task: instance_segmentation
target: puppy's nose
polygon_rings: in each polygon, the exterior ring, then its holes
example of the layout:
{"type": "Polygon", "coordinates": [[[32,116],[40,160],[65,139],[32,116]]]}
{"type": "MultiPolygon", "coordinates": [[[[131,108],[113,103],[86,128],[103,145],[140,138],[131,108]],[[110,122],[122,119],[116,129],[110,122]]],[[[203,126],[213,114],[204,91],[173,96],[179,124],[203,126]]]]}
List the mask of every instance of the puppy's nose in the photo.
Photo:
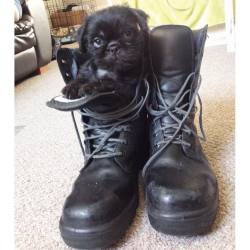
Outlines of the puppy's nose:
{"type": "Polygon", "coordinates": [[[119,47],[119,43],[115,41],[113,41],[109,43],[107,49],[110,53],[114,54],[118,51],[119,47]]]}

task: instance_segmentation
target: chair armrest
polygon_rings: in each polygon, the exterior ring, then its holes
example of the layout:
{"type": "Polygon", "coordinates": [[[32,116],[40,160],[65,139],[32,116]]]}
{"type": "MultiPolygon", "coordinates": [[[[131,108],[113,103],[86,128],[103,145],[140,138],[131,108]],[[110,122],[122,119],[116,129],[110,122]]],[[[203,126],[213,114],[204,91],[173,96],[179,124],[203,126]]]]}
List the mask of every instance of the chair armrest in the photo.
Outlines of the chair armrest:
{"type": "Polygon", "coordinates": [[[51,36],[48,18],[46,10],[44,4],[42,0],[26,0],[26,5],[29,11],[29,14],[33,17],[34,21],[34,29],[37,42],[35,47],[37,55],[38,65],[40,67],[50,62],[52,57],[52,47],[51,36]]]}

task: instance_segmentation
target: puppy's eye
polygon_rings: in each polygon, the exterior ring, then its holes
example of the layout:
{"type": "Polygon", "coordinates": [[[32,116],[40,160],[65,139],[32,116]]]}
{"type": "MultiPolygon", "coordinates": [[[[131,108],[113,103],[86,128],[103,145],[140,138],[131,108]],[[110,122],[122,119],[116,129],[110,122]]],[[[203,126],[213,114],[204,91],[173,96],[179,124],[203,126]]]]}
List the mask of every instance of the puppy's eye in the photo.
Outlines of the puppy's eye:
{"type": "Polygon", "coordinates": [[[103,42],[101,38],[97,37],[96,36],[93,40],[93,43],[96,48],[97,48],[101,47],[102,43],[103,42]]]}
{"type": "Polygon", "coordinates": [[[124,32],[124,37],[129,39],[130,38],[132,37],[133,33],[131,30],[128,30],[124,32]]]}

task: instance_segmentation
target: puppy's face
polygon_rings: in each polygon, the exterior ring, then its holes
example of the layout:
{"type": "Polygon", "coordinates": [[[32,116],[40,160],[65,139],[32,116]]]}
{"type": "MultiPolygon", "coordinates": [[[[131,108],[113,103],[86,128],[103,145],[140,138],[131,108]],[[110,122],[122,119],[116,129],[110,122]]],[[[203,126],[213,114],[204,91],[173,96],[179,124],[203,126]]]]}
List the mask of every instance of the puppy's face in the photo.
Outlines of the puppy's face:
{"type": "Polygon", "coordinates": [[[96,67],[116,72],[119,71],[125,72],[140,65],[146,44],[145,37],[147,34],[148,29],[147,22],[147,16],[144,12],[127,7],[115,6],[97,12],[89,17],[86,22],[80,33],[80,47],[82,51],[90,54],[94,60],[96,67]]]}

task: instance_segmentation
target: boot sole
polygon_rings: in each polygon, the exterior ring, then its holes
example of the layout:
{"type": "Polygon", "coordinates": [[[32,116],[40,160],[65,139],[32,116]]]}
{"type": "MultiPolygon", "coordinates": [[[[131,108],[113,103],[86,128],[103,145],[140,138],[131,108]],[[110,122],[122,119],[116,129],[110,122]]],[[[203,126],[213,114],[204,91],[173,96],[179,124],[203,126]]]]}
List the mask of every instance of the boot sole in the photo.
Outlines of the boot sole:
{"type": "Polygon", "coordinates": [[[165,234],[181,236],[193,236],[207,233],[210,231],[216,216],[218,204],[218,199],[211,208],[204,210],[190,212],[178,214],[173,214],[169,215],[165,214],[164,215],[154,209],[148,209],[148,215],[151,226],[156,230],[165,234]]]}
{"type": "Polygon", "coordinates": [[[134,217],[136,213],[136,210],[138,206],[138,194],[132,200],[127,207],[123,210],[121,214],[108,223],[94,227],[90,228],[74,228],[64,225],[62,219],[60,219],[59,226],[62,238],[67,245],[73,248],[80,249],[88,249],[105,248],[110,246],[116,243],[120,239],[121,239],[132,222],[134,217]]]}

